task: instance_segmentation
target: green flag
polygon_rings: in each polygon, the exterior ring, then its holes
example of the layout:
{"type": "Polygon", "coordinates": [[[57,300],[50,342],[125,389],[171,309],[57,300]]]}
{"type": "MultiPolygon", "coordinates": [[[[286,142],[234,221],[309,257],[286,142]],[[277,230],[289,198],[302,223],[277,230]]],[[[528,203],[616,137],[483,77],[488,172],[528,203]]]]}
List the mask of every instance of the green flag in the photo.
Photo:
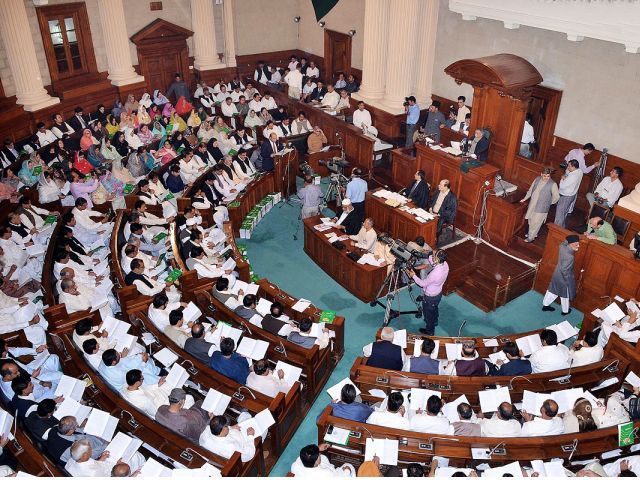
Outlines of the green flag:
{"type": "Polygon", "coordinates": [[[324,16],[328,14],[331,9],[338,3],[338,0],[312,0],[312,5],[313,5],[316,17],[316,21],[320,21],[324,16]]]}

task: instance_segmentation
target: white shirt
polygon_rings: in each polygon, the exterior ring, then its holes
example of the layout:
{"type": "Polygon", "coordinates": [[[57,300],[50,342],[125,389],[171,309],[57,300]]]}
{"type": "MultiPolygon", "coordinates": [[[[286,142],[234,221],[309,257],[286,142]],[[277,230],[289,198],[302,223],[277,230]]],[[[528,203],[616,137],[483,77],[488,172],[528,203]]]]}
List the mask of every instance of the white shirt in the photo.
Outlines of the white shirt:
{"type": "Polygon", "coordinates": [[[623,191],[623,186],[622,182],[618,179],[612,180],[610,176],[607,176],[599,183],[595,191],[601,198],[606,199],[609,206],[613,206],[620,197],[623,191]]]}
{"type": "Polygon", "coordinates": [[[603,348],[599,345],[593,347],[583,346],[578,350],[570,350],[570,356],[573,361],[572,367],[577,367],[586,365],[594,363],[600,361],[603,357],[604,353],[603,348]]]}
{"type": "Polygon", "coordinates": [[[545,436],[552,435],[559,435],[564,433],[564,423],[561,418],[556,417],[549,419],[545,419],[536,416],[532,421],[526,422],[522,425],[521,436],[524,437],[545,436]]]}
{"type": "Polygon", "coordinates": [[[570,357],[569,350],[564,344],[559,344],[554,346],[544,346],[530,356],[530,360],[533,373],[542,373],[569,368],[571,359],[570,357]]]}
{"type": "Polygon", "coordinates": [[[253,100],[249,101],[249,106],[250,110],[254,110],[258,115],[263,107],[265,106],[262,102],[262,100],[258,101],[255,100],[255,99],[251,99],[253,100]]]}
{"type": "Polygon", "coordinates": [[[154,418],[158,409],[160,406],[169,404],[168,393],[161,387],[156,384],[150,385],[143,385],[139,388],[132,391],[128,390],[126,386],[122,389],[121,394],[126,401],[143,412],[149,417],[154,418]]]}
{"type": "Polygon", "coordinates": [[[521,433],[521,428],[520,424],[517,420],[513,419],[506,421],[499,418],[495,412],[491,419],[482,419],[480,423],[481,429],[481,436],[486,437],[518,437],[521,433]]]}
{"type": "Polygon", "coordinates": [[[366,127],[370,127],[372,124],[372,120],[371,115],[369,111],[365,109],[364,110],[356,109],[353,114],[353,125],[359,128],[362,128],[363,123],[366,127]]]}
{"type": "Polygon", "coordinates": [[[310,67],[307,68],[306,73],[307,77],[318,78],[319,76],[319,70],[317,66],[312,68],[310,67]]]}
{"type": "Polygon", "coordinates": [[[269,98],[265,97],[262,98],[261,102],[263,107],[266,107],[268,110],[277,109],[277,104],[274,98],[270,96],[269,98]]]}
{"type": "Polygon", "coordinates": [[[302,88],[303,75],[299,70],[293,69],[284,77],[284,81],[291,87],[301,90],[302,88]]]}
{"type": "Polygon", "coordinates": [[[435,434],[450,435],[454,435],[454,428],[450,423],[447,417],[443,416],[434,416],[425,413],[421,414],[414,414],[410,421],[410,430],[415,432],[430,433],[435,434]]]}
{"type": "Polygon", "coordinates": [[[464,105],[458,109],[456,117],[456,123],[459,124],[465,121],[466,115],[470,113],[470,112],[469,108],[465,105],[464,105]]]}
{"type": "Polygon", "coordinates": [[[299,477],[303,479],[314,478],[349,477],[355,477],[355,470],[353,466],[347,463],[344,464],[340,467],[336,467],[332,464],[331,464],[326,456],[321,454],[320,457],[320,463],[317,467],[308,468],[303,465],[299,457],[296,460],[291,467],[291,472],[295,477],[299,477]]]}
{"type": "Polygon", "coordinates": [[[240,431],[232,427],[229,428],[229,432],[226,437],[214,436],[209,427],[206,427],[200,436],[199,441],[200,446],[224,458],[229,459],[236,451],[241,453],[241,462],[247,462],[252,460],[255,455],[255,444],[253,439],[246,439],[240,431]]]}
{"type": "Polygon", "coordinates": [[[323,98],[321,104],[323,106],[330,107],[331,109],[335,109],[340,101],[340,97],[339,93],[334,90],[333,92],[327,92],[323,98]]]}
{"type": "Polygon", "coordinates": [[[246,386],[251,389],[256,390],[270,397],[274,397],[281,392],[286,394],[289,390],[288,384],[283,379],[275,378],[271,371],[268,375],[258,375],[251,371],[246,382],[246,386]]]}
{"type": "Polygon", "coordinates": [[[373,253],[377,239],[377,234],[373,228],[367,231],[363,225],[357,235],[351,235],[350,238],[356,242],[355,246],[366,250],[370,253],[373,253]]]}
{"type": "Polygon", "coordinates": [[[312,83],[310,84],[305,83],[305,84],[303,87],[302,92],[305,94],[309,94],[313,92],[313,91],[317,86],[318,85],[314,82],[310,82],[312,83]]]}
{"type": "Polygon", "coordinates": [[[580,169],[577,169],[571,172],[570,173],[567,169],[567,173],[561,178],[559,186],[559,191],[560,195],[565,196],[572,196],[577,194],[582,179],[583,173],[580,169]]]}
{"type": "Polygon", "coordinates": [[[411,426],[410,422],[406,416],[401,416],[399,412],[394,413],[387,411],[374,411],[369,417],[366,423],[369,424],[381,426],[398,429],[411,430],[411,426]]]}
{"type": "Polygon", "coordinates": [[[527,143],[525,144],[533,143],[535,142],[534,131],[533,127],[529,122],[525,121],[524,123],[521,141],[521,143],[527,143]]]}
{"type": "Polygon", "coordinates": [[[57,141],[58,138],[56,136],[51,130],[47,129],[43,132],[42,132],[38,130],[36,133],[37,137],[41,146],[45,146],[57,141]]]}
{"type": "Polygon", "coordinates": [[[226,101],[221,104],[221,110],[223,115],[229,117],[233,116],[234,114],[238,114],[238,111],[234,103],[229,104],[228,105],[226,101]]]}

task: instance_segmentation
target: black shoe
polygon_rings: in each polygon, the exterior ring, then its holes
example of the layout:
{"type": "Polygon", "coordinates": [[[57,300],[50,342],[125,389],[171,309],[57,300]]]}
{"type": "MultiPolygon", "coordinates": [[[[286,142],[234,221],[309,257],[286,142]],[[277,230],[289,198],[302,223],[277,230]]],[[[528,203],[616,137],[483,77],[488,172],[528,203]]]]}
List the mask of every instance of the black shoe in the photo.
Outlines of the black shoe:
{"type": "Polygon", "coordinates": [[[564,316],[569,315],[572,311],[571,307],[567,312],[562,312],[561,315],[564,316]]]}
{"type": "Polygon", "coordinates": [[[542,309],[542,311],[555,311],[555,308],[554,308],[550,306],[543,306],[542,309]]]}
{"type": "Polygon", "coordinates": [[[428,332],[426,328],[419,328],[419,332],[423,334],[432,336],[435,334],[432,332],[428,332]]]}

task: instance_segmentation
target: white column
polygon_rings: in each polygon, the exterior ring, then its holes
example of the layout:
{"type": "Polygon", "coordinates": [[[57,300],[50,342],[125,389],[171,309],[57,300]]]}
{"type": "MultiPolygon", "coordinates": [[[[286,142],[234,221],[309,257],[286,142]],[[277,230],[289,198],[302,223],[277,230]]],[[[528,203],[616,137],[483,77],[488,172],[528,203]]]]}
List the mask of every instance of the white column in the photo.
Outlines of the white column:
{"type": "Polygon", "coordinates": [[[194,68],[200,71],[223,68],[224,64],[220,62],[217,50],[215,31],[215,22],[213,0],[191,0],[192,28],[194,33],[193,37],[194,57],[194,68]]]}
{"type": "Polygon", "coordinates": [[[419,105],[423,108],[430,105],[431,101],[433,74],[433,70],[435,58],[435,49],[438,19],[439,2],[435,0],[429,0],[423,5],[418,26],[418,32],[416,49],[417,55],[417,63],[415,77],[415,84],[414,91],[419,105]]]}
{"type": "Polygon", "coordinates": [[[225,48],[224,57],[227,67],[233,67],[237,66],[236,60],[235,39],[235,32],[233,10],[233,0],[224,0],[223,6],[224,24],[224,32],[225,48]]]}
{"type": "Polygon", "coordinates": [[[36,111],[50,106],[60,102],[59,98],[51,97],[44,88],[33,42],[24,0],[1,0],[0,5],[0,31],[8,62],[16,89],[17,103],[23,106],[25,111],[36,111]]]}
{"type": "Polygon", "coordinates": [[[359,91],[352,96],[365,101],[378,100],[384,97],[386,74],[387,46],[388,42],[387,27],[389,16],[389,0],[366,0],[365,4],[363,54],[363,75],[359,91]]]}
{"type": "Polygon", "coordinates": [[[137,74],[134,69],[132,63],[125,18],[123,6],[123,0],[98,0],[100,21],[104,40],[108,66],[109,79],[114,86],[122,86],[146,81],[144,77],[137,74]]]}
{"type": "Polygon", "coordinates": [[[389,16],[387,36],[388,42],[388,49],[385,91],[385,95],[382,101],[382,107],[392,113],[402,113],[404,98],[412,93],[416,66],[420,61],[416,56],[414,47],[416,43],[418,19],[421,9],[425,3],[420,0],[394,0],[389,16]]]}

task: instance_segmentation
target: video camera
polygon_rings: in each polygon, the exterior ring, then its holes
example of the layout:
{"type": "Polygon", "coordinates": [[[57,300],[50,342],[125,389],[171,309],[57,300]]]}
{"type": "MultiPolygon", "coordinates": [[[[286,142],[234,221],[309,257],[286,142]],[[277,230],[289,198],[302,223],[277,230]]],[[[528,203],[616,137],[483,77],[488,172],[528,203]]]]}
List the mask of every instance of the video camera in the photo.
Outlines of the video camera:
{"type": "Polygon", "coordinates": [[[299,170],[303,177],[308,175],[309,176],[314,176],[315,174],[314,170],[313,169],[307,161],[304,161],[299,164],[299,170]]]}
{"type": "Polygon", "coordinates": [[[338,174],[342,174],[345,168],[351,164],[346,160],[344,160],[339,157],[334,157],[327,160],[319,160],[318,163],[324,166],[332,173],[338,174]]]}
{"type": "Polygon", "coordinates": [[[423,252],[411,247],[406,243],[400,240],[394,239],[386,234],[382,234],[378,236],[378,241],[382,242],[390,247],[390,251],[395,258],[397,266],[401,268],[412,268],[418,260],[428,258],[429,253],[423,252]]]}

